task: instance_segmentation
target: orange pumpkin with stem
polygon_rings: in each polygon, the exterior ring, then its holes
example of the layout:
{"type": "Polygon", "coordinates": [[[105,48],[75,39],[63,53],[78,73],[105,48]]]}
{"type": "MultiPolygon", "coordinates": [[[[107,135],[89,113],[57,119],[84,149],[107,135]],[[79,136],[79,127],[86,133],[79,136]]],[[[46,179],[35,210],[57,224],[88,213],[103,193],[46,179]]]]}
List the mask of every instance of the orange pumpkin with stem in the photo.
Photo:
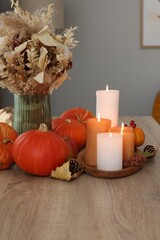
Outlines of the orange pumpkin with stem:
{"type": "Polygon", "coordinates": [[[86,142],[86,129],[81,123],[76,120],[67,118],[68,119],[61,117],[52,120],[52,130],[56,133],[62,137],[68,137],[74,140],[77,146],[79,152],[82,148],[83,148],[86,142]]]}
{"type": "Polygon", "coordinates": [[[62,113],[61,117],[72,119],[76,120],[83,124],[86,128],[87,124],[88,117],[89,118],[93,118],[94,116],[92,112],[84,108],[76,107],[78,108],[73,108],[69,109],[62,113]]]}
{"type": "Polygon", "coordinates": [[[12,152],[15,163],[23,170],[31,174],[37,175],[40,176],[47,176],[51,174],[51,171],[62,165],[67,159],[69,154],[69,152],[67,144],[60,136],[53,132],[48,130],[46,125],[41,123],[39,129],[31,130],[25,132],[18,136],[16,140],[14,142],[12,152]]]}

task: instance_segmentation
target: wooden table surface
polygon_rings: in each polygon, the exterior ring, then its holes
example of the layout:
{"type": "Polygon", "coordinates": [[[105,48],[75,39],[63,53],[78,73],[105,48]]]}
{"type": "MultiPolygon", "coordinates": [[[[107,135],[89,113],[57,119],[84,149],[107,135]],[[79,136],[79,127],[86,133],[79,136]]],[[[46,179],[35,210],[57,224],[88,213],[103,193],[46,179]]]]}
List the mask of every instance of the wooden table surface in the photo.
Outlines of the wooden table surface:
{"type": "MultiPolygon", "coordinates": [[[[80,177],[69,182],[58,180],[48,177],[38,177],[27,174],[15,166],[9,170],[0,170],[0,240],[104,240],[138,240],[160,240],[160,150],[156,153],[156,157],[145,164],[142,170],[130,176],[117,179],[101,179],[90,176],[84,173],[80,177]]],[[[143,128],[146,136],[146,140],[144,145],[150,144],[156,147],[160,146],[160,125],[151,117],[129,117],[120,117],[120,122],[129,123],[131,118],[134,118],[139,126],[143,128]]]]}

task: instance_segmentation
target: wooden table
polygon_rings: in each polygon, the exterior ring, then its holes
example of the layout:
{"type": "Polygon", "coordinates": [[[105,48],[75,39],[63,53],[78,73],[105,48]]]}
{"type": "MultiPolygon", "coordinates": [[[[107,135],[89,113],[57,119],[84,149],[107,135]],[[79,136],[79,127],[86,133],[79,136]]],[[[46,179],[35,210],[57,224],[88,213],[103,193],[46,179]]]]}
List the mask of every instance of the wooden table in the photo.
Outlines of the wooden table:
{"type": "MultiPolygon", "coordinates": [[[[143,169],[133,175],[124,178],[114,179],[101,179],[82,174],[80,177],[69,182],[62,181],[47,177],[40,177],[32,176],[22,171],[15,166],[9,170],[0,170],[0,240],[104,240],[138,240],[156,240],[160,239],[160,150],[156,153],[156,157],[145,164],[143,169]]],[[[146,137],[145,145],[150,144],[156,147],[160,144],[160,125],[151,117],[133,117],[137,123],[144,130],[146,137]]],[[[127,125],[132,117],[121,117],[120,122],[123,120],[127,125]]]]}

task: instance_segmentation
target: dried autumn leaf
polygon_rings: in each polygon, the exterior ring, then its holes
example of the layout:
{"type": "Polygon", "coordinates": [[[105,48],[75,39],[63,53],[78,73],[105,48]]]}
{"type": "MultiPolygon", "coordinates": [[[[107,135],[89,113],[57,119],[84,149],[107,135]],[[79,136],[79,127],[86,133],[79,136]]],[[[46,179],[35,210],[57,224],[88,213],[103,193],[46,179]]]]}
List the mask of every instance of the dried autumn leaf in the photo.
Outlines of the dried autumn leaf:
{"type": "Polygon", "coordinates": [[[51,175],[51,177],[62,180],[70,181],[72,179],[76,178],[81,175],[84,170],[84,167],[78,159],[71,159],[65,163],[61,166],[56,168],[56,170],[52,170],[51,175]]]}
{"type": "Polygon", "coordinates": [[[46,46],[55,46],[55,47],[59,45],[58,41],[55,40],[50,34],[48,27],[44,27],[40,32],[36,34],[36,36],[40,42],[44,44],[46,46]]]}
{"type": "Polygon", "coordinates": [[[19,53],[26,49],[27,45],[27,41],[23,43],[15,48],[15,52],[18,52],[19,53]]]}
{"type": "Polygon", "coordinates": [[[42,84],[44,81],[44,72],[40,72],[40,73],[36,75],[33,79],[37,81],[38,83],[42,84]]]}
{"type": "Polygon", "coordinates": [[[13,107],[9,106],[10,107],[6,107],[2,109],[0,109],[0,122],[2,122],[6,123],[11,126],[12,126],[13,120],[13,110],[14,112],[13,107]]]}
{"type": "Polygon", "coordinates": [[[69,169],[69,161],[65,163],[60,167],[57,167],[56,170],[52,170],[51,175],[51,177],[62,180],[66,180],[67,181],[71,180],[72,176],[71,178],[71,173],[69,169]]]}
{"type": "Polygon", "coordinates": [[[46,64],[45,65],[46,61],[46,56],[48,52],[46,48],[42,47],[40,49],[40,55],[39,59],[38,66],[41,70],[45,70],[46,64]]]}
{"type": "Polygon", "coordinates": [[[0,71],[4,70],[6,66],[4,64],[0,63],[0,71]]]}
{"type": "Polygon", "coordinates": [[[64,81],[68,78],[68,73],[66,70],[63,75],[62,75],[54,81],[52,85],[51,85],[49,90],[50,92],[51,95],[54,89],[58,89],[58,87],[62,85],[64,81]]]}
{"type": "Polygon", "coordinates": [[[8,42],[8,37],[4,36],[3,36],[1,37],[0,38],[0,50],[4,48],[6,45],[7,40],[8,42]]]}

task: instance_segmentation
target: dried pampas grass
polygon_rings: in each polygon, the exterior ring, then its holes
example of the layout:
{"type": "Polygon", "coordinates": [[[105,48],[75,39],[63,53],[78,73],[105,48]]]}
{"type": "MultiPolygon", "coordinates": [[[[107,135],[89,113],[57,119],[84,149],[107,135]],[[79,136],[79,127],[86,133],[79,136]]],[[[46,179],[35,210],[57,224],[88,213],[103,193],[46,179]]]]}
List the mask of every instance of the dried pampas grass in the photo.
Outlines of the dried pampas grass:
{"type": "Polygon", "coordinates": [[[11,0],[11,5],[13,8],[13,12],[8,12],[0,14],[0,86],[3,88],[8,88],[11,93],[22,95],[47,94],[58,88],[68,77],[68,71],[72,66],[72,54],[70,50],[76,46],[78,42],[74,37],[74,32],[77,28],[66,29],[63,34],[59,35],[54,33],[52,21],[52,15],[55,13],[54,4],[50,4],[47,8],[38,9],[35,13],[31,14],[27,11],[24,11],[19,5],[18,0],[11,0]]]}

